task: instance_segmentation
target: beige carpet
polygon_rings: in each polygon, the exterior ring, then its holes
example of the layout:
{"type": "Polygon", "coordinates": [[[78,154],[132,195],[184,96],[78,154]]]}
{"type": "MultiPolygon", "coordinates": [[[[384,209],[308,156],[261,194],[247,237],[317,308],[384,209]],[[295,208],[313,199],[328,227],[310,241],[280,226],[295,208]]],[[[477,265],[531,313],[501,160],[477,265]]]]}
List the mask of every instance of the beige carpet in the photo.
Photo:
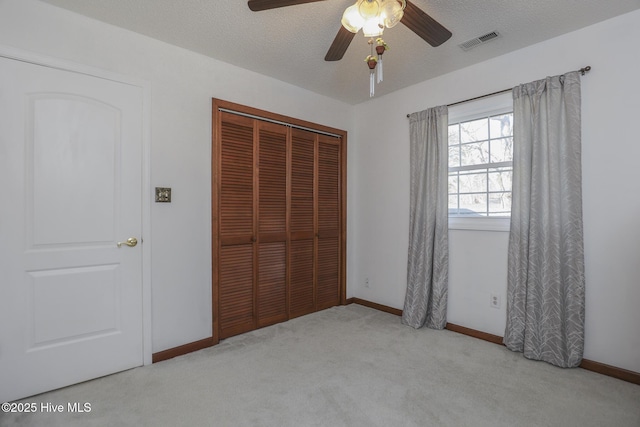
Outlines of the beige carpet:
{"type": "Polygon", "coordinates": [[[23,414],[19,416],[0,414],[0,426],[362,426],[492,426],[577,426],[640,426],[640,386],[579,369],[565,370],[540,362],[530,361],[500,346],[447,331],[415,330],[401,325],[398,317],[357,305],[334,308],[226,340],[217,346],[150,366],[135,369],[27,399],[23,402],[49,402],[66,406],[70,402],[91,403],[90,413],[23,414]]]}

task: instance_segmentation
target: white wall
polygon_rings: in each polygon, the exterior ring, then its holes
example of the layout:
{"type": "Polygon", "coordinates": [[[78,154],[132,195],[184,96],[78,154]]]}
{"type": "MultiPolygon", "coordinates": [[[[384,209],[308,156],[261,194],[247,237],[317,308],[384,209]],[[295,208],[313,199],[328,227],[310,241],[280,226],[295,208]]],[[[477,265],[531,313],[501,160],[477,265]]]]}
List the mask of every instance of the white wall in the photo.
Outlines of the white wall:
{"type": "MultiPolygon", "coordinates": [[[[352,261],[353,291],[357,297],[402,309],[405,294],[408,233],[409,179],[409,135],[407,114],[433,106],[455,102],[590,65],[594,69],[583,78],[583,188],[586,276],[586,321],[585,358],[640,372],[640,225],[640,141],[637,125],[640,114],[640,93],[635,82],[640,66],[637,43],[640,38],[640,10],[440,77],[356,106],[357,141],[352,142],[356,180],[354,220],[356,256],[352,261]],[[369,277],[370,287],[364,287],[364,277],[369,277]]],[[[503,336],[505,323],[506,268],[507,232],[456,231],[450,231],[450,287],[448,317],[449,322],[503,336]],[[489,294],[496,291],[503,298],[500,310],[489,307],[489,294]]]]}
{"type": "Polygon", "coordinates": [[[164,43],[32,0],[0,0],[0,44],[86,65],[149,81],[152,87],[151,116],[151,187],[173,187],[172,204],[151,204],[152,319],[153,353],[211,336],[211,213],[210,209],[211,101],[214,97],[350,131],[352,127],[353,107],[265,76],[220,62],[164,43]]]}

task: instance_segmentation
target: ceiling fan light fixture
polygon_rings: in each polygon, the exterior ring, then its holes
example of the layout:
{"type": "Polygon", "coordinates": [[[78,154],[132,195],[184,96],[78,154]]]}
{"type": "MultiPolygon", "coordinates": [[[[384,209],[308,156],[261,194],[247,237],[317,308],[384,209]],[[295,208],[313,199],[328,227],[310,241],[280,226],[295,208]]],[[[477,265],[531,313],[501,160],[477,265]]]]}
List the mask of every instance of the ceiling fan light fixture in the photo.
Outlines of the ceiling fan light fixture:
{"type": "MultiPolygon", "coordinates": [[[[342,25],[325,58],[326,61],[333,61],[341,59],[354,36],[362,29],[365,37],[369,38],[371,54],[365,60],[370,70],[370,96],[374,95],[375,81],[373,71],[378,64],[378,83],[382,82],[382,54],[389,48],[381,37],[385,28],[392,28],[401,22],[416,34],[433,46],[438,46],[451,37],[451,32],[449,31],[419,8],[406,0],[358,0],[344,11],[341,21],[342,25]],[[375,50],[377,54],[377,58],[373,55],[375,50]]],[[[272,1],[278,4],[292,1],[296,4],[320,0],[249,0],[253,1],[272,1]]]]}
{"type": "Polygon", "coordinates": [[[374,37],[382,35],[384,28],[392,28],[400,22],[404,15],[404,10],[406,6],[406,0],[357,0],[356,3],[346,9],[343,14],[341,22],[344,28],[355,34],[362,28],[364,33],[365,37],[374,37]]]}
{"type": "Polygon", "coordinates": [[[344,28],[353,33],[357,33],[365,24],[365,19],[361,16],[359,12],[357,3],[346,9],[343,15],[341,22],[344,28]]]}

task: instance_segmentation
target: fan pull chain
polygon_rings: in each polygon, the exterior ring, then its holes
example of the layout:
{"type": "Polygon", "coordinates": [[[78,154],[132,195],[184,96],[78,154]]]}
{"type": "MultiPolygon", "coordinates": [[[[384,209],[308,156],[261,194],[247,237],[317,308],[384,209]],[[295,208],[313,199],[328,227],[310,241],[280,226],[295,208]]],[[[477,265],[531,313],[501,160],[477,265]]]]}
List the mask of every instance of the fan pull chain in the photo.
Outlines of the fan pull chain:
{"type": "Polygon", "coordinates": [[[368,42],[370,46],[370,54],[365,60],[370,70],[370,97],[373,97],[375,94],[375,85],[376,83],[374,73],[375,75],[375,70],[377,66],[377,59],[374,55],[373,45],[375,41],[371,37],[368,42]]]}
{"type": "Polygon", "coordinates": [[[377,83],[383,82],[383,53],[389,48],[382,38],[378,38],[374,41],[371,37],[368,42],[370,46],[370,54],[365,59],[370,71],[370,97],[373,97],[375,93],[375,89],[376,79],[373,74],[377,74],[377,83]],[[374,42],[375,44],[375,55],[374,55],[374,42]]]}
{"type": "Polygon", "coordinates": [[[376,38],[376,44],[375,48],[377,55],[378,64],[377,73],[378,74],[377,81],[379,83],[383,81],[383,54],[387,48],[386,44],[382,38],[376,38]]]}
{"type": "Polygon", "coordinates": [[[374,70],[371,70],[370,73],[370,97],[373,97],[375,94],[375,85],[374,70]]]}

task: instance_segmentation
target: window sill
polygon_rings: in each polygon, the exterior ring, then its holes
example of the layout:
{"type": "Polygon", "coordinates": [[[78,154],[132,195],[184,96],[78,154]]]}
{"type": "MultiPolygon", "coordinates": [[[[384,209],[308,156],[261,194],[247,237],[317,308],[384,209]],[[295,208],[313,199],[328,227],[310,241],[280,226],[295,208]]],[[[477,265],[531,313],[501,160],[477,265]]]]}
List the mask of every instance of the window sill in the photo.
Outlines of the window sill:
{"type": "Polygon", "coordinates": [[[488,231],[510,232],[510,218],[491,218],[483,217],[479,218],[475,217],[473,218],[449,217],[449,230],[465,230],[488,231]]]}

